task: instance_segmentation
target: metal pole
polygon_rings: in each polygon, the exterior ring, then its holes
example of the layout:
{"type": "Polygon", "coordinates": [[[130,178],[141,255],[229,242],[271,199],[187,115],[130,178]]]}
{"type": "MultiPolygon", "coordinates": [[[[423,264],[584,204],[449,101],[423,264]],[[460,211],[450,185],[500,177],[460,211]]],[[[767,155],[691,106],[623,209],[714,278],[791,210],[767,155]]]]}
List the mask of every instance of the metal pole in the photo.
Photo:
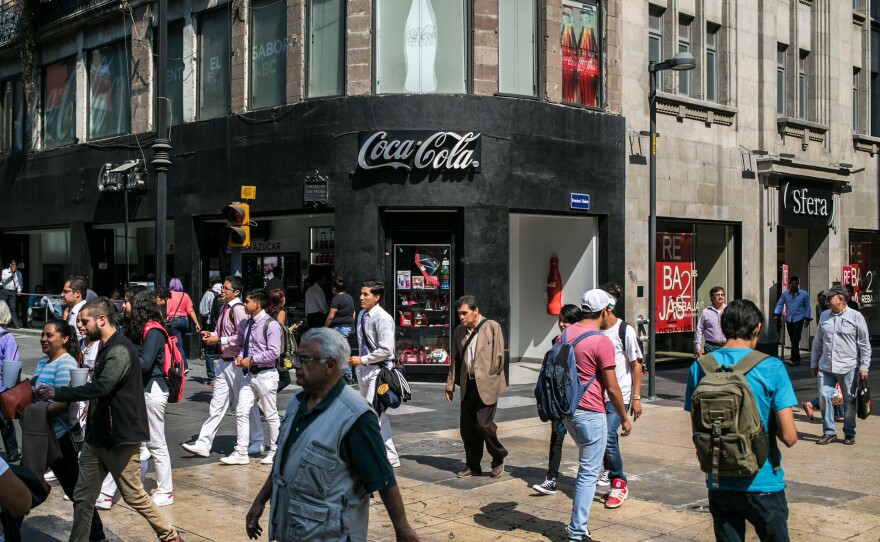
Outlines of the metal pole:
{"type": "Polygon", "coordinates": [[[128,234],[129,236],[128,223],[129,208],[128,197],[128,181],[126,178],[124,189],[124,232],[125,240],[124,238],[125,261],[125,278],[123,282],[123,285],[129,281],[130,273],[129,246],[129,241],[128,234]]]}
{"type": "Polygon", "coordinates": [[[240,247],[230,247],[230,274],[235,275],[237,274],[243,277],[242,260],[242,252],[240,247]]]}
{"type": "Polygon", "coordinates": [[[166,242],[167,200],[167,171],[171,163],[171,148],[170,143],[167,139],[167,108],[168,102],[166,96],[167,58],[167,0],[158,0],[158,58],[156,72],[156,139],[153,146],[154,156],[152,163],[156,172],[157,185],[156,192],[157,201],[156,214],[156,285],[167,285],[166,242]]]}
{"type": "Polygon", "coordinates": [[[656,324],[656,238],[657,234],[656,215],[656,110],[656,74],[654,68],[655,62],[649,62],[649,102],[650,136],[649,179],[649,200],[650,204],[649,217],[649,274],[648,297],[649,301],[648,318],[648,351],[647,355],[648,365],[648,395],[650,399],[655,399],[656,338],[655,334],[656,324]]]}

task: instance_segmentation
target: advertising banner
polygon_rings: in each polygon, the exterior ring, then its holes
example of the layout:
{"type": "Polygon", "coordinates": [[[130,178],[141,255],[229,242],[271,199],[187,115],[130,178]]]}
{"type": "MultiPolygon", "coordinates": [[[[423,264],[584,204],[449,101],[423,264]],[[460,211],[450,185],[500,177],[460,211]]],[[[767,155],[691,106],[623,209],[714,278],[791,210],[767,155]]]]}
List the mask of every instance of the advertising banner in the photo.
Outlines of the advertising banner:
{"type": "Polygon", "coordinates": [[[655,308],[654,320],[656,324],[655,333],[664,333],[690,332],[694,331],[694,286],[693,282],[694,276],[693,262],[657,262],[656,266],[657,286],[657,304],[655,308]]]}

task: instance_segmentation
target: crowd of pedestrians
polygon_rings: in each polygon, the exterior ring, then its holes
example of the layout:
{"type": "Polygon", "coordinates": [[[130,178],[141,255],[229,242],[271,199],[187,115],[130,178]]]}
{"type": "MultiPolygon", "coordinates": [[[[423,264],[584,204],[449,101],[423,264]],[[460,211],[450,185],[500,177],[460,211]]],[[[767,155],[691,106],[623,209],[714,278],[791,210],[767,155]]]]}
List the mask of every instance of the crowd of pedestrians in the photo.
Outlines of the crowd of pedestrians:
{"type": "MultiPolygon", "coordinates": [[[[389,515],[398,540],[420,540],[408,521],[394,473],[402,465],[387,414],[373,410],[378,381],[396,362],[394,320],[382,307],[386,287],[379,279],[361,282],[358,310],[341,277],[332,282],[332,298],[316,298],[328,281],[318,278],[307,294],[307,328],[295,350],[291,372],[279,370],[285,334],[303,324],[288,322],[283,288],[244,290],[240,276],[213,280],[196,308],[177,278],[165,288],[130,287],[121,297],[119,306],[105,296],[91,299],[85,279],[71,276],[62,289],[63,319],[46,322],[39,342],[45,357],[38,362],[32,381],[41,416],[49,421],[58,452],[40,469],[56,479],[74,507],[70,541],[104,540],[100,510],[111,507],[116,492],[147,521],[160,541],[177,541],[183,538],[158,508],[176,503],[164,420],[170,390],[163,367],[169,348],[194,327],[205,351],[207,384],[213,389],[208,416],[195,441],[180,445],[194,456],[209,457],[223,416],[234,404],[236,424],[235,449],[219,460],[222,465],[249,465],[254,456],[271,470],[245,518],[249,537],[260,538],[265,511],[269,540],[367,540],[370,493],[377,491],[389,515]],[[301,388],[279,416],[278,392],[291,382],[301,388]],[[151,459],[155,466],[157,486],[152,496],[143,487],[144,469],[151,459]],[[85,383],[74,385],[72,375],[81,367],[89,372],[85,383]]],[[[614,314],[622,288],[610,283],[584,293],[578,305],[565,305],[558,316],[559,341],[572,342],[578,380],[587,385],[573,413],[551,422],[548,467],[544,481],[531,486],[538,495],[555,496],[559,482],[563,440],[570,435],[578,451],[571,517],[566,529],[569,541],[590,541],[589,517],[597,487],[609,487],[598,501],[609,509],[619,508],[630,495],[619,438],[628,436],[641,415],[642,354],[635,329],[614,314]]],[[[791,408],[798,405],[782,358],[753,355],[766,322],[762,311],[749,300],[726,301],[723,288],[714,287],[697,323],[694,361],[686,385],[684,410],[700,409],[696,393],[702,380],[716,371],[736,373],[739,363],[771,451],[749,476],[732,476],[703,466],[716,539],[743,541],[746,521],[752,524],[761,540],[788,540],[787,505],[777,439],[790,448],[798,441],[791,408]]],[[[459,324],[452,335],[445,397],[450,403],[460,393],[459,429],[466,457],[458,478],[482,476],[484,449],[490,457],[489,477],[502,477],[510,451],[500,441],[495,420],[499,397],[505,392],[505,347],[501,325],[483,315],[477,298],[465,294],[454,303],[459,324]]],[[[866,323],[860,312],[846,305],[850,295],[844,287],[835,286],[821,293],[825,304],[817,307],[818,328],[809,354],[823,420],[822,446],[837,439],[832,399],[838,387],[843,395],[843,444],[855,445],[855,391],[859,380],[867,379],[871,353],[866,323]]],[[[0,461],[0,507],[24,515],[25,507],[16,500],[20,489],[6,464],[23,459],[11,419],[0,424],[7,461],[0,461]]],[[[786,319],[793,342],[810,316],[809,295],[792,284],[773,314],[786,319]]],[[[14,336],[0,327],[0,360],[18,360],[14,336]]],[[[12,323],[8,302],[0,304],[0,326],[12,323]]],[[[795,341],[789,365],[800,363],[795,341]]]]}

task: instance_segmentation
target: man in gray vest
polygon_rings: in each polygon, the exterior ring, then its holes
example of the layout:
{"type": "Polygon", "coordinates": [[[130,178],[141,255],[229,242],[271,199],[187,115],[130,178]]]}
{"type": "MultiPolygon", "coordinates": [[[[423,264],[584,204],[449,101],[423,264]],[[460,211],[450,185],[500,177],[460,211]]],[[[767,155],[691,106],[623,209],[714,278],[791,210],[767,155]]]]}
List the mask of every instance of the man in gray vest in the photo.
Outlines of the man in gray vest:
{"type": "Polygon", "coordinates": [[[263,533],[259,522],[267,503],[271,500],[268,539],[283,542],[299,540],[315,540],[363,542],[367,540],[370,493],[378,491],[391,519],[398,541],[416,542],[420,539],[408,522],[392,468],[387,458],[376,415],[367,401],[357,392],[346,386],[341,379],[348,365],[350,348],[346,340],[332,328],[312,328],[303,336],[293,363],[297,384],[304,389],[289,402],[282,424],[272,471],[254,501],[246,517],[246,529],[249,537],[255,539],[263,533]]]}

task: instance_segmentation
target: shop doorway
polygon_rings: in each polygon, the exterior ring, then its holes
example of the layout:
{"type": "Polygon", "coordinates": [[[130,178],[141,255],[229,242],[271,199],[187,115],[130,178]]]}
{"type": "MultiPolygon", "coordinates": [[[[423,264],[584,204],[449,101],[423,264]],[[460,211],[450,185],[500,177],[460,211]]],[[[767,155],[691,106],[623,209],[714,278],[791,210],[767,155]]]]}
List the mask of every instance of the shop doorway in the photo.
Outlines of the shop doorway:
{"type": "Polygon", "coordinates": [[[508,344],[511,361],[540,361],[558,334],[557,317],[547,314],[547,293],[546,286],[551,258],[556,257],[562,282],[562,303],[579,305],[581,296],[585,291],[597,287],[597,259],[598,255],[597,222],[596,217],[576,216],[557,216],[522,214],[512,213],[510,218],[510,337],[508,344]]]}
{"type": "MultiPolygon", "coordinates": [[[[822,228],[781,227],[777,228],[777,278],[776,285],[770,296],[772,306],[767,309],[768,316],[772,316],[782,292],[788,287],[788,282],[794,277],[799,278],[800,288],[810,295],[810,316],[813,320],[804,332],[798,345],[802,359],[809,354],[812,337],[815,333],[818,317],[816,313],[817,294],[830,286],[826,248],[829,230],[822,228]]],[[[776,328],[777,342],[780,347],[780,355],[790,357],[792,346],[783,324],[776,328]]]]}

